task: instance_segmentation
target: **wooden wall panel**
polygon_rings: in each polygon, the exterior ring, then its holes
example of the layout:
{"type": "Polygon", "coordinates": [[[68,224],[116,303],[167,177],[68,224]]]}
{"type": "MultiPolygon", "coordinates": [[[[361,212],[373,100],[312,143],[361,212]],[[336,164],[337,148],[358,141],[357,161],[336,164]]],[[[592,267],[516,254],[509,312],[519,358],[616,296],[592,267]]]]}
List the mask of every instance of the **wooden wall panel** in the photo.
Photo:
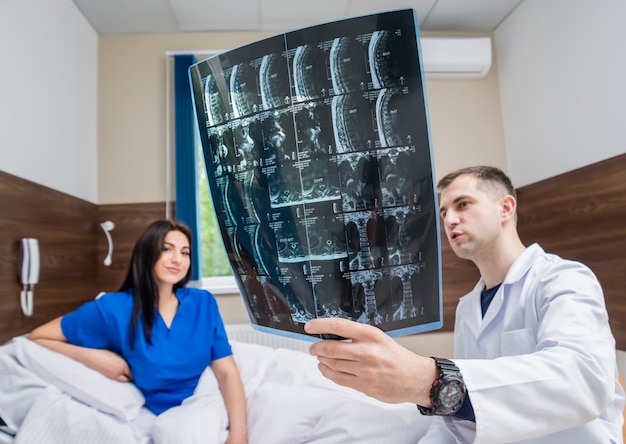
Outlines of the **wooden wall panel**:
{"type": "Polygon", "coordinates": [[[480,277],[478,270],[471,261],[458,258],[451,248],[442,226],[441,231],[442,272],[442,283],[444,322],[443,327],[440,331],[453,331],[456,307],[460,298],[472,290],[480,277]]]}
{"type": "Polygon", "coordinates": [[[93,297],[95,289],[96,264],[97,206],[93,204],[0,171],[0,343],[16,335],[26,333],[34,327],[77,307],[83,302],[93,297]],[[18,243],[22,237],[33,237],[39,240],[41,256],[40,282],[35,287],[34,313],[30,318],[22,314],[19,297],[21,288],[18,278],[18,243]]]}
{"type": "Polygon", "coordinates": [[[134,243],[137,237],[150,222],[165,217],[165,203],[150,203],[119,205],[96,205],[0,171],[0,287],[0,343],[20,334],[26,333],[33,328],[74,309],[95,296],[99,291],[116,291],[125,277],[134,243]],[[22,315],[19,296],[21,288],[18,277],[18,242],[23,237],[34,237],[39,239],[41,254],[41,274],[39,284],[35,286],[35,301],[33,317],[22,315]],[[111,234],[114,242],[113,261],[109,268],[103,264],[108,248],[106,237],[100,226],[104,220],[112,220],[116,225],[111,234]]]}
{"type": "MultiPolygon", "coordinates": [[[[151,222],[165,217],[165,203],[146,203],[97,206],[13,176],[0,172],[0,332],[0,342],[71,310],[101,291],[113,291],[119,288],[126,274],[133,245],[140,232],[151,222]],[[17,275],[17,244],[20,237],[39,237],[42,251],[42,271],[40,283],[36,288],[35,315],[30,318],[23,317],[19,305],[19,285],[17,275]],[[108,249],[106,238],[99,223],[111,219],[116,225],[111,234],[114,242],[113,262],[109,268],[102,264],[108,249]]],[[[519,188],[519,228],[522,239],[526,244],[538,242],[548,251],[586,263],[598,276],[604,289],[611,325],[620,349],[626,350],[626,301],[623,294],[626,283],[626,184],[626,154],[525,187],[519,188]]],[[[455,257],[442,231],[442,277],[443,281],[444,331],[452,331],[454,324],[454,314],[458,299],[472,289],[479,276],[473,263],[455,257]]]]}
{"type": "Polygon", "coordinates": [[[611,325],[619,349],[626,350],[626,154],[625,154],[518,189],[519,213],[519,231],[523,242],[527,244],[537,242],[547,251],[555,253],[563,257],[583,262],[593,270],[603,287],[611,325]]]}

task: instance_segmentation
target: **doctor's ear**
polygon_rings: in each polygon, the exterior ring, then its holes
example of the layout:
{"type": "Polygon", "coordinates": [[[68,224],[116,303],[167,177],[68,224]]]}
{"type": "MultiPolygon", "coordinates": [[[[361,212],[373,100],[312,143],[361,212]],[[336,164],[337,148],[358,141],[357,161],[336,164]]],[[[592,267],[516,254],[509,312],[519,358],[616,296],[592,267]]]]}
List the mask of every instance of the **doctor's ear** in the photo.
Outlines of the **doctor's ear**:
{"type": "Polygon", "coordinates": [[[501,200],[501,215],[504,220],[515,218],[517,203],[516,199],[511,195],[505,195],[501,200]]]}

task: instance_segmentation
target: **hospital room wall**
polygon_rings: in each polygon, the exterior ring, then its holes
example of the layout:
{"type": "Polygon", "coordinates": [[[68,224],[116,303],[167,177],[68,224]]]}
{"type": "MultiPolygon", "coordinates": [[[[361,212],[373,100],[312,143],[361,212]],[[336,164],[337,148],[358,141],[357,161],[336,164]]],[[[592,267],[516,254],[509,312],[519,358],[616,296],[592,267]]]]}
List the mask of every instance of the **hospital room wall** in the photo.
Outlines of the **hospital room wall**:
{"type": "MultiPolygon", "coordinates": [[[[56,303],[46,292],[71,293],[71,307],[77,304],[76,294],[87,301],[105,281],[108,287],[117,285],[124,266],[116,257],[125,252],[139,230],[153,217],[164,216],[165,186],[165,52],[170,51],[225,49],[264,37],[261,33],[232,33],[125,36],[98,36],[82,17],[70,0],[24,0],[24,2],[0,2],[1,45],[13,58],[9,68],[0,72],[3,97],[0,107],[2,113],[3,139],[0,185],[0,205],[13,211],[3,213],[0,243],[6,265],[0,271],[0,319],[12,319],[3,328],[4,335],[24,332],[41,321],[40,316],[52,317],[70,306],[56,303]],[[20,314],[18,301],[17,246],[19,237],[38,236],[42,242],[42,277],[37,288],[36,316],[29,319],[20,314]],[[113,267],[104,267],[101,260],[107,244],[98,224],[111,216],[118,222],[113,235],[115,242],[113,267]],[[67,282],[53,284],[47,276],[63,281],[63,270],[70,270],[67,282]],[[53,308],[42,313],[42,305],[53,308]]],[[[463,139],[466,148],[460,157],[505,166],[496,74],[493,70],[485,81],[432,81],[428,86],[433,120],[433,143],[450,151],[463,139]],[[468,98],[459,103],[458,94],[468,98]]]]}
{"type": "MultiPolygon", "coordinates": [[[[626,216],[625,188],[622,184],[626,165],[626,127],[623,123],[626,112],[626,84],[623,80],[626,64],[623,48],[626,32],[622,19],[626,14],[626,1],[608,0],[600,4],[583,0],[553,0],[548,2],[525,0],[494,32],[508,172],[517,187],[522,187],[520,198],[522,236],[525,241],[540,241],[546,248],[587,263],[599,277],[604,287],[613,330],[620,350],[626,350],[626,327],[623,322],[626,306],[623,289],[626,285],[626,271],[623,260],[626,249],[626,238],[622,221],[626,216]]],[[[626,371],[626,353],[618,350],[621,372],[626,371]]]]}
{"type": "MultiPolygon", "coordinates": [[[[257,33],[196,33],[169,35],[101,36],[99,54],[100,75],[99,108],[99,202],[104,205],[166,200],[165,165],[166,155],[165,95],[167,52],[228,49],[259,39],[265,35],[257,33]]],[[[497,75],[495,66],[484,80],[426,80],[435,163],[437,174],[470,163],[487,163],[506,168],[497,75]]],[[[444,256],[444,295],[445,329],[451,331],[453,323],[454,309],[459,295],[469,290],[477,274],[470,263],[457,260],[446,245],[444,256]],[[464,273],[471,279],[458,279],[464,273]]],[[[218,297],[226,321],[247,321],[246,315],[238,295],[218,297]]],[[[446,332],[446,349],[450,349],[450,338],[446,332]]],[[[111,274],[111,270],[102,270],[107,274],[111,274]]]]}
{"type": "MultiPolygon", "coordinates": [[[[428,80],[427,87],[437,177],[455,168],[470,164],[487,163],[502,167],[509,172],[517,186],[531,185],[626,152],[625,126],[617,124],[626,103],[623,84],[617,81],[620,72],[624,72],[624,60],[610,55],[621,53],[617,45],[625,39],[623,27],[614,21],[623,16],[624,2],[612,1],[602,8],[594,7],[584,0],[551,2],[548,6],[542,2],[524,2],[494,33],[495,59],[490,75],[484,80],[428,80]]],[[[164,51],[199,49],[225,49],[260,38],[263,34],[210,34],[134,36],[100,36],[100,80],[99,198],[103,203],[121,201],[129,184],[109,181],[103,157],[110,153],[103,126],[108,123],[133,135],[133,139],[140,143],[141,137],[132,127],[132,115],[120,114],[115,101],[106,102],[101,98],[117,88],[120,96],[142,98],[134,103],[150,101],[151,115],[137,108],[131,113],[145,119],[164,118],[158,107],[166,101],[164,95],[147,97],[142,89],[154,89],[165,82],[164,51]],[[118,57],[151,70],[132,69],[124,79],[116,79],[107,69],[114,69],[118,57]]],[[[165,127],[151,134],[150,149],[164,145],[165,127]]],[[[453,310],[454,303],[447,303],[446,310],[453,310]]],[[[135,188],[136,192],[146,195],[147,191],[135,188]]],[[[455,301],[459,294],[449,296],[455,301]]],[[[153,193],[165,192],[154,188],[153,193]]],[[[118,165],[111,157],[111,165],[118,165]]]]}
{"type": "Polygon", "coordinates": [[[494,35],[496,49],[508,171],[516,186],[520,187],[622,154],[626,152],[626,126],[623,119],[626,114],[626,84],[623,79],[626,68],[626,59],[624,55],[626,3],[622,0],[609,0],[599,3],[586,0],[560,0],[542,1],[526,0],[499,26],[494,35]]]}
{"type": "Polygon", "coordinates": [[[97,200],[97,64],[98,36],[70,0],[21,0],[0,2],[0,51],[3,57],[0,72],[0,343],[71,309],[96,293],[94,277],[97,273],[98,213],[97,200]],[[41,273],[35,289],[35,308],[32,317],[25,316],[20,307],[20,286],[18,278],[18,242],[23,237],[38,238],[41,254],[41,273]]]}
{"type": "MultiPolygon", "coordinates": [[[[198,33],[154,35],[101,35],[99,45],[98,148],[98,200],[99,204],[164,201],[166,197],[165,175],[166,167],[166,52],[230,49],[259,39],[269,34],[243,33],[198,33]]],[[[427,89],[436,169],[438,175],[457,166],[478,162],[487,162],[506,168],[497,75],[495,67],[485,80],[427,80],[427,89]]]]}
{"type": "MultiPolygon", "coordinates": [[[[165,51],[214,48],[225,49],[264,36],[258,33],[139,36],[97,36],[77,11],[70,0],[26,0],[0,3],[0,47],[15,58],[11,69],[0,72],[3,101],[0,105],[3,139],[0,169],[41,185],[36,193],[68,193],[63,196],[100,204],[97,218],[87,204],[85,222],[102,249],[103,236],[98,231],[97,222],[102,215],[115,214],[124,206],[137,212],[128,216],[127,223],[143,224],[142,213],[152,217],[153,206],[164,203],[165,137],[165,51]],[[21,133],[35,138],[26,146],[27,162],[7,151],[16,146],[17,134],[12,128],[22,128],[21,133]],[[54,106],[44,106],[35,99],[55,97],[54,106]],[[128,66],[116,62],[109,66],[118,48],[120,60],[128,60],[128,66]],[[33,70],[36,79],[23,73],[31,64],[41,70],[33,70]],[[69,44],[70,54],[60,51],[61,44],[69,44]],[[153,55],[146,58],[136,49],[145,49],[153,55]],[[5,94],[9,87],[22,94],[5,94]],[[112,94],[117,99],[107,102],[106,94],[112,94]],[[34,168],[43,159],[46,168],[34,168]],[[115,117],[115,112],[124,115],[125,121],[115,117]],[[102,78],[109,75],[116,80],[111,82],[102,78]]],[[[612,116],[625,115],[614,108],[617,103],[625,104],[623,83],[606,92],[607,77],[625,70],[607,71],[580,68],[580,54],[553,48],[538,61],[531,59],[532,51],[539,51],[557,35],[559,42],[575,42],[575,46],[585,48],[590,35],[615,45],[624,40],[623,29],[609,25],[611,17],[623,16],[621,2],[612,1],[596,11],[580,30],[563,23],[553,5],[568,9],[568,21],[587,13],[585,0],[577,0],[541,6],[544,2],[524,2],[496,32],[497,67],[486,81],[428,81],[428,90],[437,174],[471,163],[489,163],[505,167],[521,185],[528,181],[546,179],[566,168],[589,164],[609,157],[606,146],[624,152],[623,133],[615,133],[612,116]],[[545,93],[548,87],[558,88],[559,77],[550,76],[561,62],[572,68],[567,70],[568,84],[593,85],[611,105],[609,117],[604,107],[588,102],[595,113],[586,113],[583,124],[577,119],[581,107],[572,108],[570,101],[545,93]],[[561,147],[552,134],[564,132],[563,125],[551,126],[551,118],[556,115],[575,128],[593,128],[603,141],[610,137],[619,143],[594,144],[592,149],[571,149],[572,140],[561,147]],[[557,99],[553,109],[538,123],[531,120],[540,108],[528,109],[515,102],[529,96],[545,107],[546,101],[557,99]],[[514,45],[517,33],[534,46],[518,48],[514,45]],[[529,148],[534,140],[551,142],[538,152],[529,148]],[[513,77],[524,62],[529,69],[521,79],[513,77]],[[538,43],[527,35],[536,29],[542,37],[538,43]],[[550,19],[559,23],[559,33],[551,32],[550,19]],[[517,51],[502,64],[503,55],[507,50],[517,51]],[[517,171],[533,172],[530,180],[517,171]],[[541,86],[540,97],[532,89],[537,85],[541,86]],[[536,162],[545,156],[548,162],[536,162]],[[499,85],[496,76],[501,69],[499,85]]],[[[12,267],[3,267],[0,278],[15,285],[15,246],[2,225],[0,232],[4,260],[12,267]]],[[[596,57],[612,63],[613,45],[605,51],[594,49],[596,57]]],[[[14,293],[4,288],[1,298],[14,298],[14,293]]],[[[15,185],[12,179],[6,187],[3,179],[3,191],[15,185]]],[[[584,98],[594,95],[582,88],[584,98]]],[[[71,237],[64,245],[78,244],[71,237]]],[[[7,200],[2,195],[0,202],[5,209],[7,200]]],[[[71,223],[65,231],[76,231],[71,223]]],[[[54,223],[62,227],[66,219],[54,223]]]]}
{"type": "Polygon", "coordinates": [[[71,0],[24,0],[0,2],[0,49],[3,59],[0,74],[0,170],[93,203],[97,201],[97,141],[98,35],[84,18],[71,0]]]}

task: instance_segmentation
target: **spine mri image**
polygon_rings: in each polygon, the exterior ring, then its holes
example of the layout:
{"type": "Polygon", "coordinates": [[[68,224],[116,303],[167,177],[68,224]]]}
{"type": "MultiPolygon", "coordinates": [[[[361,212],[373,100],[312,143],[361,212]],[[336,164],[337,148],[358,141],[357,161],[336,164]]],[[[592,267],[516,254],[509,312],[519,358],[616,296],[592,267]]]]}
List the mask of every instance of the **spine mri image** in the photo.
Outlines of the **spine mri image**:
{"type": "Polygon", "coordinates": [[[437,200],[424,85],[415,12],[409,9],[353,18],[288,32],[219,54],[190,66],[190,79],[211,194],[224,243],[253,326],[288,335],[304,335],[303,324],[311,318],[338,316],[377,326],[393,336],[432,330],[442,326],[440,243],[437,200]]]}

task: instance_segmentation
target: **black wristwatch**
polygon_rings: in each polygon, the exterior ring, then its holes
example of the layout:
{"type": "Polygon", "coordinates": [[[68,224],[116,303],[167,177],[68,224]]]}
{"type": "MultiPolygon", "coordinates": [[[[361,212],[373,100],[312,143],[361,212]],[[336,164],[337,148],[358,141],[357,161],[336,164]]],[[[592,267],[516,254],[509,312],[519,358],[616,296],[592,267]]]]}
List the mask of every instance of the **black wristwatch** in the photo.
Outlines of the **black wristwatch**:
{"type": "Polygon", "coordinates": [[[433,408],[426,408],[421,406],[417,406],[421,414],[430,416],[433,415],[450,415],[459,410],[462,405],[465,398],[466,391],[464,382],[459,368],[451,361],[447,359],[438,358],[434,358],[440,372],[438,377],[433,383],[430,392],[430,399],[433,405],[433,408]]]}

